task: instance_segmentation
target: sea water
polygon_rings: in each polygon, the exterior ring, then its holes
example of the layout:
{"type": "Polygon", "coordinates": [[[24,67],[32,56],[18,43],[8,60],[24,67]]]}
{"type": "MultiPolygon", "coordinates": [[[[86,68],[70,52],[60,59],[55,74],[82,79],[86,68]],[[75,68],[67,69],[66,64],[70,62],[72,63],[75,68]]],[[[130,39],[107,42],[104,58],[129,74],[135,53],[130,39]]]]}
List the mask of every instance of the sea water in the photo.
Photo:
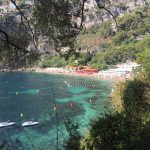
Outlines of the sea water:
{"type": "Polygon", "coordinates": [[[56,75],[33,73],[6,73],[0,74],[0,122],[10,121],[14,121],[16,124],[10,127],[0,128],[0,145],[6,140],[10,146],[12,150],[21,149],[50,150],[54,150],[56,147],[57,139],[57,119],[58,121],[58,139],[59,147],[62,147],[62,143],[67,137],[67,133],[64,124],[65,119],[70,118],[80,125],[80,133],[84,133],[89,126],[89,123],[91,119],[98,117],[109,109],[111,105],[110,100],[108,99],[111,89],[111,83],[108,81],[70,76],[60,75],[56,75]],[[21,127],[22,122],[27,121],[33,121],[31,120],[40,122],[38,125],[29,127],[21,127]],[[56,110],[58,115],[56,116],[56,110]]]}

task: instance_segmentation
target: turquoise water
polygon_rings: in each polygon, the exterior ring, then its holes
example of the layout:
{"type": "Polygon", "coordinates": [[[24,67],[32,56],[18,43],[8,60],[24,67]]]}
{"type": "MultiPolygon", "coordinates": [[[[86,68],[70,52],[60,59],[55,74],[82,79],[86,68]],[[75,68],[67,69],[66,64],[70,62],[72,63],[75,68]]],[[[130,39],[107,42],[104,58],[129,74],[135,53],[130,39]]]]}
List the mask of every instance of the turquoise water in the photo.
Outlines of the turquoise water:
{"type": "Polygon", "coordinates": [[[67,134],[64,125],[64,121],[67,117],[71,118],[80,125],[80,131],[83,133],[88,126],[88,124],[93,117],[96,117],[107,110],[110,106],[110,101],[107,97],[109,96],[111,89],[111,83],[107,81],[104,81],[93,79],[74,77],[59,75],[55,75],[32,73],[7,73],[0,75],[0,123],[8,120],[16,122],[16,125],[10,127],[0,128],[0,144],[3,139],[5,139],[8,141],[12,148],[16,150],[21,144],[24,149],[48,150],[51,149],[55,149],[56,143],[56,119],[54,107],[55,107],[55,101],[57,105],[56,111],[57,109],[58,116],[59,142],[60,146],[65,138],[67,138],[67,134]],[[31,120],[37,120],[41,123],[35,126],[25,128],[21,127],[21,122],[31,120]],[[22,119],[20,116],[21,112],[23,115],[22,119]]]}

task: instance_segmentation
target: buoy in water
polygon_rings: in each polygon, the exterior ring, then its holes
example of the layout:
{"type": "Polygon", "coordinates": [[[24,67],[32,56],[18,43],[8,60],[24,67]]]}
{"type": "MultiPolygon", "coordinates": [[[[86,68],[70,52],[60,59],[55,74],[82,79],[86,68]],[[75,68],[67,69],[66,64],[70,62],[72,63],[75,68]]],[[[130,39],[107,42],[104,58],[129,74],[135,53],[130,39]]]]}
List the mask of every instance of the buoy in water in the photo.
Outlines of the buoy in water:
{"type": "Polygon", "coordinates": [[[20,93],[16,92],[16,96],[17,95],[20,93]]]}
{"type": "Polygon", "coordinates": [[[23,117],[23,113],[22,114],[21,112],[20,117],[23,117]]]}
{"type": "Polygon", "coordinates": [[[92,102],[91,98],[90,100],[90,104],[92,102]]]}
{"type": "Polygon", "coordinates": [[[54,106],[54,111],[56,111],[56,106],[54,106]]]}

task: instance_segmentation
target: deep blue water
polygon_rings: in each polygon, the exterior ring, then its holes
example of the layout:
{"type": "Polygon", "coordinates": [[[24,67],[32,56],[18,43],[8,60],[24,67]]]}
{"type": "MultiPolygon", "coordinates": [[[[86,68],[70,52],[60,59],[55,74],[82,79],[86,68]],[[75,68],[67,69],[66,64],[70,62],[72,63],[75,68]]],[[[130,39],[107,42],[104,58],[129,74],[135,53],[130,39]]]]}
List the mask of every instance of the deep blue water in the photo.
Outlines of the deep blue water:
{"type": "Polygon", "coordinates": [[[99,116],[100,113],[107,111],[106,107],[109,108],[110,106],[110,102],[108,98],[111,90],[111,85],[108,81],[104,81],[93,79],[74,77],[65,76],[61,75],[55,75],[32,73],[5,73],[0,75],[0,123],[8,120],[15,121],[16,125],[9,127],[4,128],[0,128],[0,144],[3,139],[6,139],[14,150],[17,150],[20,145],[17,139],[21,142],[22,148],[29,149],[44,150],[55,149],[56,143],[56,119],[54,107],[56,101],[57,107],[59,126],[59,140],[60,146],[67,134],[64,125],[64,121],[67,117],[71,118],[80,125],[80,130],[82,133],[86,129],[91,118],[99,116]],[[40,125],[24,128],[20,126],[23,121],[28,121],[31,120],[38,120],[40,125]],[[19,116],[23,113],[23,117],[19,116]]]}

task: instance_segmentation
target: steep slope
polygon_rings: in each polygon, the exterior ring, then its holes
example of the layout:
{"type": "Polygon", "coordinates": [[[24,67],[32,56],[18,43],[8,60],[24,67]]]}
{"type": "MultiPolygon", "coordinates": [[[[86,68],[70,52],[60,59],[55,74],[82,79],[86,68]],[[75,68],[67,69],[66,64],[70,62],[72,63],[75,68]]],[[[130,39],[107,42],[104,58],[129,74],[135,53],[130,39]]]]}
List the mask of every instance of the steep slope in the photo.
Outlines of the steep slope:
{"type": "MultiPolygon", "coordinates": [[[[122,16],[125,12],[133,12],[137,7],[141,7],[146,6],[149,2],[150,4],[150,0],[110,0],[110,4],[109,5],[106,0],[106,3],[107,4],[102,4],[103,3],[99,0],[96,1],[99,1],[102,6],[105,5],[108,10],[116,17],[118,16],[122,16]]],[[[85,5],[85,9],[86,11],[84,21],[85,28],[86,27],[88,28],[94,25],[96,25],[105,21],[111,20],[112,18],[112,16],[105,10],[99,10],[95,1],[96,0],[87,0],[86,4],[85,5]]]]}

